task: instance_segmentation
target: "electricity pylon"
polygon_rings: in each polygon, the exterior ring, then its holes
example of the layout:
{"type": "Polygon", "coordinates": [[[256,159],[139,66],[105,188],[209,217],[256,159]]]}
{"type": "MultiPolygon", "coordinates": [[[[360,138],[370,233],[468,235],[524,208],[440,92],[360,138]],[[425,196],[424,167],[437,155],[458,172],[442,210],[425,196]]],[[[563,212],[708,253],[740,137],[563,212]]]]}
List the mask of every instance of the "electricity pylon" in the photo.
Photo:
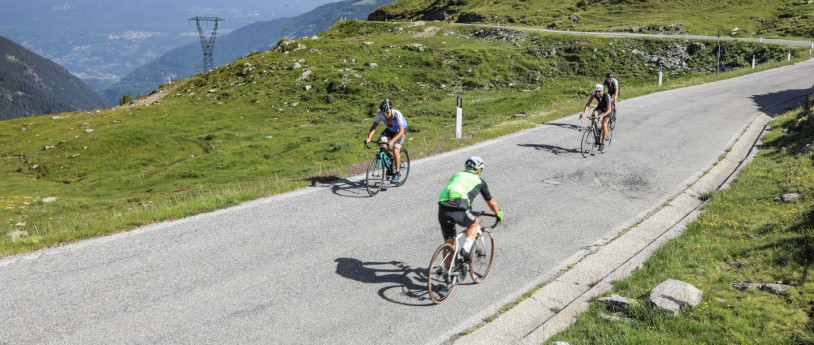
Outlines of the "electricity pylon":
{"type": "Polygon", "coordinates": [[[203,71],[204,73],[208,72],[214,68],[213,61],[213,54],[214,46],[218,24],[219,21],[224,21],[224,19],[216,17],[199,17],[198,16],[189,19],[190,21],[194,20],[196,23],[203,51],[203,71]],[[210,22],[214,22],[214,26],[209,38],[207,39],[201,27],[200,21],[210,22]]]}

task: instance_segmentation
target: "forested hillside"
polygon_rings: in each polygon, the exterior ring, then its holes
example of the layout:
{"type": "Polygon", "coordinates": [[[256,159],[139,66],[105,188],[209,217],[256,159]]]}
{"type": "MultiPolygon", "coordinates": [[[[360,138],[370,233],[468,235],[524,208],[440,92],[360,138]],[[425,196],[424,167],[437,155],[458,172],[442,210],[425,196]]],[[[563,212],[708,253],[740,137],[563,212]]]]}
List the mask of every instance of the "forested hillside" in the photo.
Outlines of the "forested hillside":
{"type": "Polygon", "coordinates": [[[64,112],[97,108],[105,106],[106,102],[79,79],[57,64],[30,51],[4,37],[0,37],[0,120],[5,120],[22,117],[57,112],[64,112]]]}
{"type": "MultiPolygon", "coordinates": [[[[328,28],[342,18],[355,19],[365,19],[371,11],[394,0],[348,0],[321,6],[311,11],[298,16],[258,22],[249,25],[236,30],[227,35],[216,37],[213,57],[215,66],[222,66],[254,51],[264,51],[274,47],[281,38],[287,37],[296,39],[313,35],[328,28]]],[[[202,66],[202,51],[199,41],[195,39],[194,43],[178,48],[138,68],[101,94],[110,101],[115,101],[124,94],[129,94],[134,97],[140,94],[147,94],[160,85],[167,82],[168,77],[181,79],[192,76],[199,72],[202,66]]],[[[211,32],[206,32],[208,38],[211,32]]]]}

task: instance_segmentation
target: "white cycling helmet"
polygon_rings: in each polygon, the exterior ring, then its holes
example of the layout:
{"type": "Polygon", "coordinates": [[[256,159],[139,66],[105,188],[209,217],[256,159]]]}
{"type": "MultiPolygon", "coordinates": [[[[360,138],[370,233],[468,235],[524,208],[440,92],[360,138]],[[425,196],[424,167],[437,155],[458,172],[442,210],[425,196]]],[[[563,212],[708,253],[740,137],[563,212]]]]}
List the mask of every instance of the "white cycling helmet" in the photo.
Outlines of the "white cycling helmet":
{"type": "Polygon", "coordinates": [[[596,84],[593,89],[595,93],[596,92],[605,90],[604,89],[604,86],[601,84],[596,84]]]}
{"type": "Polygon", "coordinates": [[[466,160],[465,165],[465,166],[467,170],[472,169],[476,169],[482,171],[483,171],[485,165],[483,161],[480,157],[475,156],[471,156],[466,160]]]}

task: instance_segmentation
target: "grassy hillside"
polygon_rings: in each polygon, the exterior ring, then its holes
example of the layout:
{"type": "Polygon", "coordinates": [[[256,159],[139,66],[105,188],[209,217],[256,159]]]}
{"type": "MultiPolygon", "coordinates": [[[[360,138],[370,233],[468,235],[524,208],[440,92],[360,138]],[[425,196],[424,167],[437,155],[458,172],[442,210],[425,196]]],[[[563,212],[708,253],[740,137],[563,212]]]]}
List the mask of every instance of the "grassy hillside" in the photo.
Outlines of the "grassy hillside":
{"type": "Polygon", "coordinates": [[[810,148],[812,137],[811,117],[814,113],[812,107],[806,115],[799,109],[777,118],[771,125],[774,129],[764,137],[764,145],[753,162],[744,168],[728,190],[712,192],[701,216],[687,226],[684,234],[659,248],[648,261],[628,279],[618,281],[608,294],[616,294],[636,300],[638,304],[620,315],[628,320],[611,320],[611,312],[601,303],[593,301],[588,312],[579,316],[575,325],[546,342],[565,341],[574,344],[814,344],[814,282],[811,278],[811,264],[814,259],[814,185],[814,154],[810,148]],[[677,317],[646,306],[650,289],[666,279],[675,279],[688,282],[703,291],[703,299],[697,308],[684,308],[677,317]],[[785,292],[778,294],[757,290],[739,291],[730,285],[739,282],[762,283],[782,283],[790,286],[785,292]],[[773,200],[784,193],[801,193],[801,197],[788,203],[773,200]],[[802,139],[800,133],[804,127],[807,135],[802,139]]]}
{"type": "Polygon", "coordinates": [[[806,0],[594,0],[528,0],[524,1],[506,0],[403,0],[383,7],[372,13],[369,18],[373,20],[402,19],[441,20],[444,13],[452,14],[455,22],[478,23],[511,23],[517,25],[540,26],[552,29],[590,31],[625,31],[683,33],[714,35],[720,30],[722,35],[741,36],[789,37],[809,40],[814,38],[814,3],[806,0]]]}
{"type": "MultiPolygon", "coordinates": [[[[343,21],[313,39],[281,42],[277,49],[248,56],[206,74],[196,76],[157,105],[104,112],[82,112],[0,122],[0,255],[99,235],[144,224],[187,216],[270,194],[359,173],[373,152],[362,150],[361,140],[365,137],[378,103],[386,96],[406,115],[409,125],[407,146],[415,159],[535,125],[579,110],[592,85],[608,71],[614,71],[622,82],[622,99],[656,90],[658,56],[672,57],[677,64],[666,72],[665,84],[674,87],[712,80],[713,43],[678,40],[590,38],[520,32],[372,22],[343,21]],[[456,93],[464,96],[464,140],[451,140],[456,93]],[[514,119],[511,115],[523,112],[527,117],[514,119]]],[[[726,42],[725,63],[731,69],[746,65],[754,53],[765,68],[785,63],[786,52],[791,49],[795,62],[807,57],[807,50],[777,46],[726,42]]],[[[741,70],[723,74],[730,77],[749,71],[741,70]]]]}
{"type": "Polygon", "coordinates": [[[4,120],[53,112],[60,112],[91,109],[105,106],[106,102],[79,79],[57,64],[32,52],[4,37],[0,37],[0,120],[4,120]]]}

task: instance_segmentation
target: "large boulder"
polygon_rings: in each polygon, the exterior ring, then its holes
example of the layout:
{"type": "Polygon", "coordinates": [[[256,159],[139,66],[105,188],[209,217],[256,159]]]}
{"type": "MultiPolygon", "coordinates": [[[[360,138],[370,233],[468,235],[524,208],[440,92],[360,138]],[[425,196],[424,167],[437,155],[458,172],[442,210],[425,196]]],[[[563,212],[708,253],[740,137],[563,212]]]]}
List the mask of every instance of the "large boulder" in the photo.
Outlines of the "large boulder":
{"type": "Polygon", "coordinates": [[[652,305],[661,309],[671,311],[674,315],[678,315],[681,307],[685,305],[696,307],[701,301],[703,292],[692,285],[682,281],[668,279],[652,289],[649,296],[649,300],[652,305]]]}

